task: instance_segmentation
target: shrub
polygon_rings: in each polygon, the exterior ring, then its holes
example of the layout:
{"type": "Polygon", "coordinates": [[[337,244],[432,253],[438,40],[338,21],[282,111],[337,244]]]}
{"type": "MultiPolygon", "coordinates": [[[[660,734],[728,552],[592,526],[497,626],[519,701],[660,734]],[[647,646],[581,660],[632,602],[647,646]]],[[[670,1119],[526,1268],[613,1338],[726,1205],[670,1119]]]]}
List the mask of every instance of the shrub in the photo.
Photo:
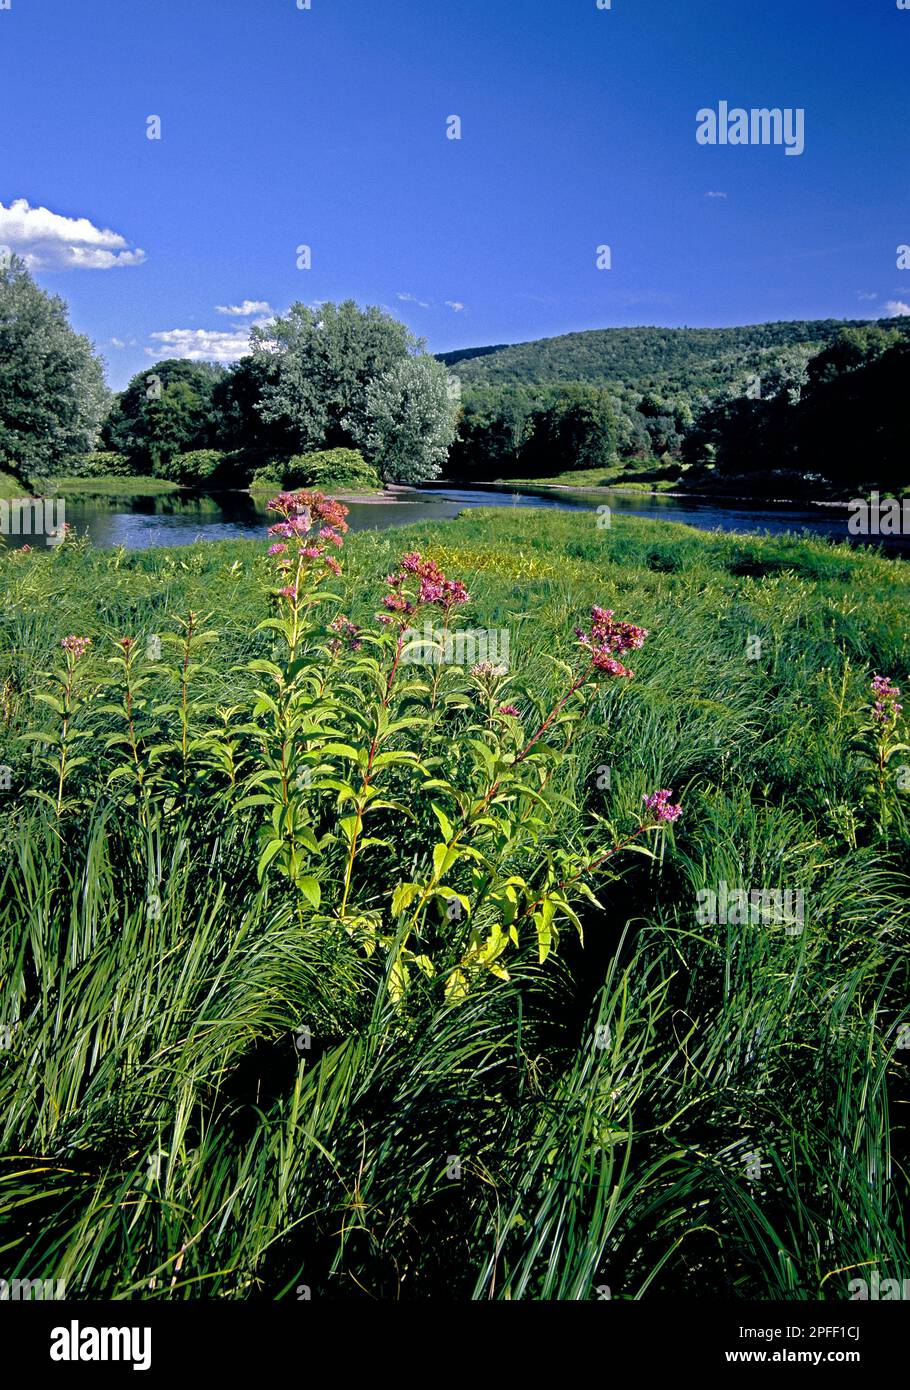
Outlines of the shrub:
{"type": "Polygon", "coordinates": [[[219,450],[198,450],[174,456],[161,464],[158,471],[159,475],[171,481],[183,484],[198,484],[211,482],[221,466],[224,456],[219,450]]]}
{"type": "Polygon", "coordinates": [[[281,488],[284,482],[285,472],[285,465],[273,462],[257,467],[253,472],[249,484],[254,487],[274,487],[281,488]]]}
{"type": "Polygon", "coordinates": [[[288,461],[282,480],[283,486],[290,488],[300,487],[342,489],[376,489],[382,486],[380,475],[374,466],[366,461],[358,450],[336,448],[336,449],[295,456],[288,461]]]}
{"type": "Polygon", "coordinates": [[[85,478],[114,477],[131,476],[133,470],[126,456],[112,451],[97,451],[71,457],[62,467],[58,476],[85,478]]]}

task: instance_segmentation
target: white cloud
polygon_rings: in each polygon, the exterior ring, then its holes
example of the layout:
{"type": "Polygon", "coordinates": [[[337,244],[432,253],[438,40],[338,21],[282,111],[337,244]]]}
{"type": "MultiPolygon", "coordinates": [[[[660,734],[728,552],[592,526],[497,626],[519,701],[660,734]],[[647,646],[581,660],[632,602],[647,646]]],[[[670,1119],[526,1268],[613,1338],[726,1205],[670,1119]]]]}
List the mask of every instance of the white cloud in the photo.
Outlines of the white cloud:
{"type": "Polygon", "coordinates": [[[456,301],[445,301],[447,307],[451,308],[455,312],[462,312],[465,308],[464,303],[456,301]]]}
{"type": "Polygon", "coordinates": [[[726,199],[728,196],[726,192],[720,191],[709,191],[704,195],[710,199],[726,199]]]}
{"type": "Polygon", "coordinates": [[[910,306],[905,302],[898,300],[889,300],[885,306],[885,315],[897,317],[910,316],[910,306]]]}
{"type": "Polygon", "coordinates": [[[257,315],[272,315],[273,311],[267,301],[255,301],[247,299],[239,305],[222,305],[216,306],[216,313],[242,318],[257,315]]]}
{"type": "Polygon", "coordinates": [[[102,269],[142,264],[146,253],[140,248],[131,249],[123,236],[108,229],[99,229],[86,218],[72,218],[57,214],[44,207],[31,207],[26,199],[17,199],[7,208],[0,201],[0,244],[8,245],[32,270],[102,269]]]}
{"type": "Polygon", "coordinates": [[[117,337],[112,337],[110,340],[110,345],[116,349],[121,350],[126,348],[126,343],[117,337]]]}
{"type": "Polygon", "coordinates": [[[431,307],[430,303],[421,300],[412,294],[399,292],[396,297],[401,301],[415,304],[422,308],[427,309],[431,307]]]}
{"type": "Polygon", "coordinates": [[[867,292],[857,291],[857,299],[862,302],[870,302],[876,300],[880,296],[875,292],[867,292]]]}
{"type": "Polygon", "coordinates": [[[177,329],[152,333],[151,337],[161,348],[146,348],[147,355],[160,358],[163,352],[170,356],[191,361],[207,361],[232,362],[249,353],[249,328],[243,327],[235,330],[177,329]]]}

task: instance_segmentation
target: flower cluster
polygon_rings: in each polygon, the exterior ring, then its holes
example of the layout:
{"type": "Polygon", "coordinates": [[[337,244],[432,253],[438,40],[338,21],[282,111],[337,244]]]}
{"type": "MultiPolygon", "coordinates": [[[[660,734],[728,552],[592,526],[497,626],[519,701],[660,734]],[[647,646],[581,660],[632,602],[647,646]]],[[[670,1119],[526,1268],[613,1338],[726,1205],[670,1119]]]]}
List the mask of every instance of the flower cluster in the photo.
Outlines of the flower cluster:
{"type": "Polygon", "coordinates": [[[576,628],[576,635],[582,648],[589,654],[594,668],[609,675],[630,679],[634,673],[617,659],[621,653],[642,648],[647,635],[646,630],[631,624],[614,620],[613,611],[595,605],[592,609],[590,631],[586,632],[581,628],[576,628]]]}
{"type": "Polygon", "coordinates": [[[91,644],[91,639],[86,637],[72,636],[68,636],[62,639],[61,645],[65,652],[72,657],[74,661],[80,660],[85,654],[88,648],[91,644]]]}
{"type": "Polygon", "coordinates": [[[896,724],[903,707],[898,701],[901,690],[886,677],[876,676],[872,683],[872,693],[875,698],[872,708],[873,723],[883,730],[893,728],[896,724]]]}
{"type": "MultiPolygon", "coordinates": [[[[347,521],[348,508],[336,500],[326,498],[321,492],[283,492],[268,502],[268,510],[278,513],[284,519],[270,526],[269,535],[277,538],[268,548],[268,555],[277,559],[278,569],[283,572],[289,571],[296,561],[298,572],[304,563],[321,561],[325,568],[337,576],[342,570],[336,558],[327,553],[327,546],[342,547],[344,534],[348,529],[347,521]],[[318,532],[315,538],[309,534],[316,527],[318,532]]],[[[287,584],[278,592],[293,602],[298,598],[297,584],[287,584]]]]}
{"type": "Polygon", "coordinates": [[[334,656],[338,656],[346,645],[349,651],[359,651],[363,645],[360,636],[361,629],[346,617],[339,615],[329,625],[330,630],[338,635],[329,642],[329,649],[334,656]]]}
{"type": "Polygon", "coordinates": [[[663,821],[673,823],[680,817],[682,807],[678,804],[670,804],[670,798],[673,794],[672,789],[661,789],[643,798],[644,806],[656,822],[663,821]]]}
{"type": "Polygon", "coordinates": [[[402,557],[399,571],[387,576],[386,583],[390,591],[382,600],[387,613],[380,616],[380,622],[393,623],[395,614],[408,618],[420,607],[430,605],[438,607],[448,616],[453,607],[469,602],[469,593],[462,581],[448,579],[438,565],[431,560],[422,558],[418,552],[409,552],[402,557]],[[411,577],[419,582],[416,592],[406,592],[405,587],[411,577]]]}

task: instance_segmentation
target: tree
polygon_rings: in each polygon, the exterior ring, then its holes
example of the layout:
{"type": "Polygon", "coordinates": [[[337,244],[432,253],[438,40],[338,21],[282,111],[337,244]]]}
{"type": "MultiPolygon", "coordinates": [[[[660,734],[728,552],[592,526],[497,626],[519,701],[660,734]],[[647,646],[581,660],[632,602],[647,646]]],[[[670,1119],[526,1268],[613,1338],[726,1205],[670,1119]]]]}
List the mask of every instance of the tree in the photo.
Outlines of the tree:
{"type": "Polygon", "coordinates": [[[451,455],[452,476],[462,479],[474,478],[488,480],[516,475],[520,453],[529,438],[540,393],[512,385],[502,389],[483,388],[466,393],[462,400],[457,436],[451,455]]]}
{"type": "Polygon", "coordinates": [[[253,352],[266,370],[260,408],[264,422],[286,425],[296,436],[296,450],[302,452],[340,447],[355,448],[370,426],[367,414],[367,387],[384,376],[421,346],[405,326],[377,307],[362,310],[350,299],[338,305],[326,302],[317,309],[295,302],[286,315],[252,331],[253,352]]]}
{"type": "Polygon", "coordinates": [[[86,337],[76,334],[70,326],[64,301],[41,290],[33,281],[23,261],[13,255],[7,265],[0,265],[0,457],[6,465],[22,475],[37,471],[51,474],[69,456],[93,450],[108,401],[101,361],[86,337]]]}
{"type": "Polygon", "coordinates": [[[439,475],[455,437],[457,409],[454,394],[445,367],[427,354],[402,359],[369,384],[366,393],[365,409],[366,425],[356,427],[365,453],[378,468],[384,480],[412,484],[427,481],[439,475]]]}
{"type": "Polygon", "coordinates": [[[166,359],[133,377],[124,392],[118,398],[105,425],[105,439],[108,446],[128,456],[135,472],[157,475],[165,471],[173,458],[181,454],[209,448],[217,443],[217,414],[214,403],[214,391],[226,374],[224,369],[209,363],[194,363],[179,359],[166,359]]]}
{"type": "Polygon", "coordinates": [[[251,456],[253,465],[288,458],[298,449],[299,434],[285,417],[273,422],[264,420],[261,408],[266,388],[276,384],[279,370],[277,358],[271,353],[244,356],[232,366],[215,388],[213,398],[219,447],[242,452],[251,456]]]}
{"type": "Polygon", "coordinates": [[[537,416],[533,432],[522,460],[523,466],[530,475],[548,475],[565,471],[607,468],[613,460],[616,444],[616,428],[608,394],[605,390],[581,385],[563,387],[553,396],[549,405],[537,416]]]}

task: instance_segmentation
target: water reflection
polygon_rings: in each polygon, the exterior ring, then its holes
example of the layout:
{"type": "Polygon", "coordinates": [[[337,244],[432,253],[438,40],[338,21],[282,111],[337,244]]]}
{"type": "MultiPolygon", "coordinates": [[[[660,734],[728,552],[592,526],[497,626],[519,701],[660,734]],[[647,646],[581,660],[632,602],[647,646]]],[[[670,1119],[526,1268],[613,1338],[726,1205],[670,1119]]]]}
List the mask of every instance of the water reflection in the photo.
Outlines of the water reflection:
{"type": "MultiPolygon", "coordinates": [[[[789,530],[847,540],[847,509],[796,507],[618,492],[574,493],[489,486],[469,487],[442,487],[399,491],[393,499],[349,503],[349,524],[353,530],[382,529],[415,522],[451,519],[467,507],[488,506],[528,507],[593,512],[605,503],[616,515],[631,514],[686,523],[703,529],[778,534],[789,530]]],[[[271,519],[264,501],[241,492],[210,494],[183,493],[158,496],[66,501],[66,518],[80,534],[87,530],[95,546],[133,549],[190,544],[197,540],[263,539],[271,519]]],[[[871,538],[888,549],[910,554],[910,537],[871,538]]],[[[7,537],[7,545],[33,544],[35,537],[7,537]]]]}

